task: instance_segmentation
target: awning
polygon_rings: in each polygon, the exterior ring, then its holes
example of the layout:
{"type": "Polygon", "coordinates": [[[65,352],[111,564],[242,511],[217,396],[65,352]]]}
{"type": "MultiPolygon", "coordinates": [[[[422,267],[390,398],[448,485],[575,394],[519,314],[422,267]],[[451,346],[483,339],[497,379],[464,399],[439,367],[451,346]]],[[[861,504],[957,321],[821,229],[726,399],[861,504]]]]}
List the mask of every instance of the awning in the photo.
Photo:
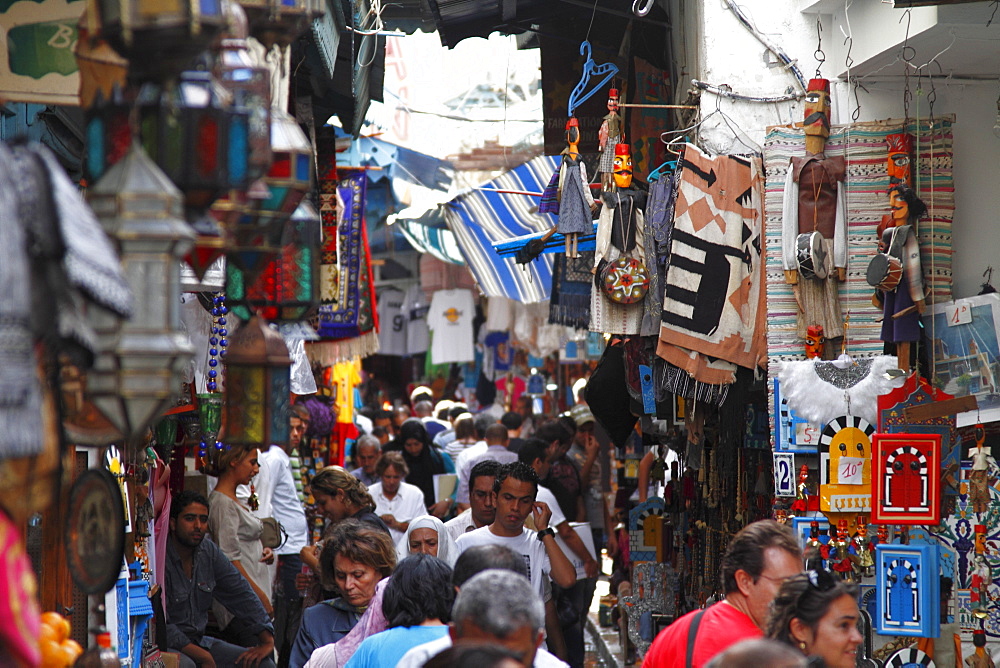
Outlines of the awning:
{"type": "Polygon", "coordinates": [[[546,253],[527,265],[517,265],[512,258],[500,258],[492,247],[499,241],[549,229],[556,224],[555,215],[537,213],[540,196],[492,193],[488,189],[541,193],[548,183],[557,165],[557,157],[540,156],[467,193],[455,198],[446,204],[445,216],[447,224],[455,235],[464,257],[483,292],[490,297],[506,297],[522,303],[533,303],[549,299],[552,276],[552,256],[546,253]]]}
{"type": "MultiPolygon", "coordinates": [[[[403,218],[401,213],[392,227],[398,229],[414,249],[421,253],[427,253],[445,262],[464,266],[465,261],[455,235],[451,230],[443,227],[436,227],[423,223],[420,218],[414,219],[403,218]]],[[[431,210],[426,217],[431,217],[436,210],[431,210]]]]}

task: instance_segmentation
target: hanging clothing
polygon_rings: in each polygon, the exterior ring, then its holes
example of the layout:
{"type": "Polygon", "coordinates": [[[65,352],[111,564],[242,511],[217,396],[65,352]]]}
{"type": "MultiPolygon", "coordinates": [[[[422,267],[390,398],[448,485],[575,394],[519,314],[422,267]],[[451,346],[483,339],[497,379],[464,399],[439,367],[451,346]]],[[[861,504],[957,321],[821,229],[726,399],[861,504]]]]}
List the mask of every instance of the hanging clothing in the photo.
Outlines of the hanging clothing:
{"type": "Polygon", "coordinates": [[[406,295],[401,290],[390,288],[382,292],[378,299],[378,308],[380,325],[379,338],[379,353],[383,355],[403,356],[407,354],[407,329],[408,319],[404,314],[403,307],[406,295]]]}
{"type": "Polygon", "coordinates": [[[406,321],[406,354],[415,355],[427,352],[430,340],[427,318],[430,305],[420,285],[414,284],[407,290],[402,307],[402,311],[406,321]]]}
{"type": "Polygon", "coordinates": [[[554,259],[552,289],[549,305],[549,324],[562,325],[576,329],[587,330],[590,324],[590,314],[591,294],[594,278],[591,270],[595,265],[593,251],[581,251],[579,258],[570,258],[563,254],[556,254],[554,259]]]}
{"type": "Polygon", "coordinates": [[[434,364],[456,363],[474,361],[473,321],[475,317],[475,307],[472,292],[468,290],[440,290],[434,293],[428,316],[428,324],[434,335],[431,357],[434,364]]]}
{"type": "MultiPolygon", "coordinates": [[[[598,268],[602,261],[610,263],[625,255],[631,256],[646,265],[645,238],[645,227],[643,209],[646,203],[646,193],[633,189],[622,189],[602,194],[604,204],[598,223],[594,267],[598,268]]],[[[612,301],[602,290],[595,287],[591,295],[591,331],[616,334],[638,334],[644,311],[642,303],[620,304],[612,301]]]]}
{"type": "Polygon", "coordinates": [[[560,198],[557,231],[563,234],[589,234],[593,230],[591,210],[594,200],[590,192],[589,184],[586,167],[581,158],[574,159],[564,154],[560,177],[560,198]]]}

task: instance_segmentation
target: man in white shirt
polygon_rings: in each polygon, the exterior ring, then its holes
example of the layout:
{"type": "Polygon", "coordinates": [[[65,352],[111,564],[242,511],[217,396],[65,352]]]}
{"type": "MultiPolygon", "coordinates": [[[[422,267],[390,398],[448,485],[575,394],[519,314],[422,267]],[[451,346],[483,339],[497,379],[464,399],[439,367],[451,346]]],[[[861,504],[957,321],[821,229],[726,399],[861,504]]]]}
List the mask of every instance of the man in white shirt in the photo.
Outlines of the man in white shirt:
{"type": "Polygon", "coordinates": [[[445,528],[454,540],[463,534],[493,523],[496,513],[496,509],[493,490],[495,479],[500,466],[498,462],[491,460],[484,460],[475,465],[470,472],[469,495],[470,507],[459,515],[445,523],[445,528]]]}
{"type": "Polygon", "coordinates": [[[494,486],[496,497],[496,518],[491,525],[464,534],[456,541],[460,552],[478,545],[497,544],[505,546],[524,557],[533,588],[539,595],[543,596],[544,578],[550,577],[556,584],[568,588],[576,582],[575,570],[554,539],[555,530],[548,527],[552,511],[545,502],[536,502],[538,479],[533,469],[519,462],[500,467],[494,486]],[[530,514],[538,531],[526,529],[523,524],[530,514]]]}
{"type": "Polygon", "coordinates": [[[566,668],[566,664],[540,647],[543,639],[544,610],[540,599],[522,573],[494,568],[480,572],[455,588],[459,590],[455,602],[448,636],[416,647],[405,654],[397,664],[397,668],[420,668],[429,659],[459,641],[470,641],[501,645],[515,654],[523,665],[538,668],[566,668]]]}
{"type": "Polygon", "coordinates": [[[381,481],[369,487],[369,492],[376,505],[375,512],[383,521],[389,529],[393,542],[398,543],[405,533],[411,520],[421,515],[427,514],[422,490],[416,486],[402,481],[410,472],[400,452],[388,452],[383,454],[375,470],[381,481]]]}
{"type": "Polygon", "coordinates": [[[468,457],[463,463],[463,468],[459,469],[459,477],[457,495],[458,508],[463,510],[469,506],[469,480],[471,469],[478,463],[485,460],[493,460],[505,465],[517,461],[517,454],[507,450],[508,438],[507,428],[499,423],[493,423],[485,431],[486,450],[477,455],[468,457]]]}

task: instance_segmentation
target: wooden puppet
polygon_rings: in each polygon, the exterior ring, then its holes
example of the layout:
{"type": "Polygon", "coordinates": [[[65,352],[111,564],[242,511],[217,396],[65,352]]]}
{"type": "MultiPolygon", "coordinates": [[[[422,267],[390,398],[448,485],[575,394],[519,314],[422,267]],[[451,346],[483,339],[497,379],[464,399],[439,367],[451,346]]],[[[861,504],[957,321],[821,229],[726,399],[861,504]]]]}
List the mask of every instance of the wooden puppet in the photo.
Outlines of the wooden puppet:
{"type": "Polygon", "coordinates": [[[916,236],[916,224],[928,209],[914,190],[904,185],[897,185],[889,188],[890,214],[884,216],[877,229],[879,241],[879,255],[868,265],[867,280],[876,290],[872,300],[873,305],[883,310],[881,340],[895,344],[899,369],[909,372],[911,364],[911,344],[920,338],[920,317],[925,311],[924,289],[919,247],[916,236]]]}
{"type": "Polygon", "coordinates": [[[803,513],[808,511],[808,502],[810,494],[810,490],[808,481],[809,475],[808,465],[803,464],[800,469],[798,476],[798,481],[796,491],[796,499],[791,506],[791,510],[803,513]]]}
{"type": "Polygon", "coordinates": [[[806,155],[791,158],[786,178],[783,203],[782,260],[786,284],[792,285],[799,309],[797,329],[798,337],[806,338],[809,325],[821,325],[828,341],[843,336],[843,321],[837,282],[846,280],[847,252],[847,234],[845,189],[842,185],[846,174],[846,164],[843,156],[827,157],[824,152],[830,132],[830,85],[827,79],[812,79],[809,83],[805,101],[805,117],[803,127],[805,133],[806,155]]]}
{"type": "Polygon", "coordinates": [[[973,631],[973,645],[975,649],[974,653],[966,658],[964,663],[971,668],[995,668],[995,665],[991,657],[986,650],[986,634],[984,629],[977,629],[973,631]]]}
{"type": "Polygon", "coordinates": [[[855,576],[858,581],[865,577],[873,576],[875,563],[873,556],[874,547],[867,534],[867,517],[859,514],[856,519],[856,530],[854,535],[851,539],[851,544],[849,548],[855,576]]]}
{"type": "Polygon", "coordinates": [[[580,155],[578,146],[580,139],[579,120],[572,116],[566,124],[566,136],[567,146],[562,155],[562,163],[559,176],[559,207],[557,231],[565,235],[565,254],[571,258],[578,258],[578,235],[592,233],[592,213],[596,206],[590,190],[586,167],[580,155]]]}
{"type": "Polygon", "coordinates": [[[813,359],[822,358],[824,347],[825,339],[822,326],[818,325],[810,325],[807,329],[805,351],[807,359],[813,359]]]}
{"type": "Polygon", "coordinates": [[[830,552],[829,559],[833,570],[840,574],[841,578],[849,580],[853,580],[853,567],[851,559],[850,548],[851,544],[849,538],[848,521],[842,518],[838,523],[835,537],[831,537],[829,544],[830,552]]]}
{"type": "Polygon", "coordinates": [[[820,540],[819,522],[815,520],[810,522],[810,533],[804,551],[804,560],[806,570],[818,570],[825,567],[824,564],[826,556],[828,555],[827,548],[820,540]]]}
{"type": "Polygon", "coordinates": [[[970,580],[970,605],[973,615],[979,618],[985,618],[989,616],[989,587],[992,582],[992,569],[984,556],[976,555],[973,560],[972,574],[970,580]]]}
{"type": "Polygon", "coordinates": [[[610,88],[607,108],[609,113],[604,117],[599,132],[599,148],[601,155],[598,170],[601,174],[602,190],[609,191],[615,188],[613,173],[615,150],[615,146],[621,142],[622,128],[622,119],[618,112],[619,108],[619,91],[615,88],[610,88]]]}
{"type": "Polygon", "coordinates": [[[898,133],[889,135],[886,139],[888,151],[888,160],[887,169],[890,180],[890,186],[897,185],[905,185],[912,188],[912,162],[911,157],[913,145],[913,135],[898,133]]]}
{"type": "Polygon", "coordinates": [[[975,431],[976,437],[976,447],[969,450],[969,454],[972,464],[969,481],[969,497],[974,511],[978,514],[986,513],[990,504],[989,481],[990,466],[995,463],[989,451],[984,447],[985,437],[985,432],[982,425],[976,425],[975,431]]]}

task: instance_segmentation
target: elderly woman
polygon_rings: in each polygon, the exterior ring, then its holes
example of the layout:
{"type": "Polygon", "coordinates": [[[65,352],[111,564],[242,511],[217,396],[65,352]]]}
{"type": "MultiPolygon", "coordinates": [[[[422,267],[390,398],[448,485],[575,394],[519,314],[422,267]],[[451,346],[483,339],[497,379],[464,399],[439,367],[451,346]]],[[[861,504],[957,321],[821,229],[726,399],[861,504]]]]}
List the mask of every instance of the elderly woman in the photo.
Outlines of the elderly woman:
{"type": "Polygon", "coordinates": [[[353,519],[345,519],[336,525],[323,546],[321,558],[322,576],[328,588],[336,587],[341,595],[306,609],[292,650],[289,665],[293,668],[301,668],[316,648],[339,641],[356,625],[374,597],[378,583],[391,574],[396,562],[394,549],[387,534],[369,524],[353,519]]]}
{"type": "Polygon", "coordinates": [[[434,446],[426,429],[419,419],[408,419],[401,426],[398,437],[385,450],[401,451],[409,471],[405,481],[416,486],[423,492],[424,505],[428,513],[443,518],[453,503],[453,499],[445,499],[439,502],[435,502],[434,475],[448,473],[455,473],[455,466],[451,457],[434,446]]]}
{"type": "MultiPolygon", "coordinates": [[[[205,472],[218,478],[215,488],[210,495],[209,530],[215,543],[248,582],[269,615],[273,616],[271,578],[266,564],[273,563],[274,557],[271,548],[264,548],[261,542],[262,524],[246,505],[237,498],[236,490],[238,485],[248,485],[259,469],[257,448],[234,446],[221,452],[216,459],[206,464],[205,472]]],[[[241,641],[246,640],[240,636],[240,629],[225,629],[234,616],[219,604],[214,609],[217,620],[228,636],[241,641]]]]}
{"type": "Polygon", "coordinates": [[[411,521],[405,535],[396,545],[397,561],[402,561],[412,555],[421,553],[436,557],[445,562],[449,567],[453,567],[458,555],[458,548],[440,519],[431,515],[423,515],[411,521]]]}
{"type": "Polygon", "coordinates": [[[451,584],[451,569],[441,560],[425,554],[416,554],[399,563],[385,590],[382,606],[390,628],[364,640],[347,663],[345,668],[382,668],[396,665],[406,652],[418,645],[445,637],[447,633],[456,591],[451,584]]]}
{"type": "Polygon", "coordinates": [[[772,604],[767,627],[767,636],[797,648],[807,657],[820,657],[827,668],[851,668],[855,667],[857,647],[864,640],[856,627],[860,614],[857,603],[858,585],[842,580],[823,568],[795,575],[785,580],[772,604]]]}

